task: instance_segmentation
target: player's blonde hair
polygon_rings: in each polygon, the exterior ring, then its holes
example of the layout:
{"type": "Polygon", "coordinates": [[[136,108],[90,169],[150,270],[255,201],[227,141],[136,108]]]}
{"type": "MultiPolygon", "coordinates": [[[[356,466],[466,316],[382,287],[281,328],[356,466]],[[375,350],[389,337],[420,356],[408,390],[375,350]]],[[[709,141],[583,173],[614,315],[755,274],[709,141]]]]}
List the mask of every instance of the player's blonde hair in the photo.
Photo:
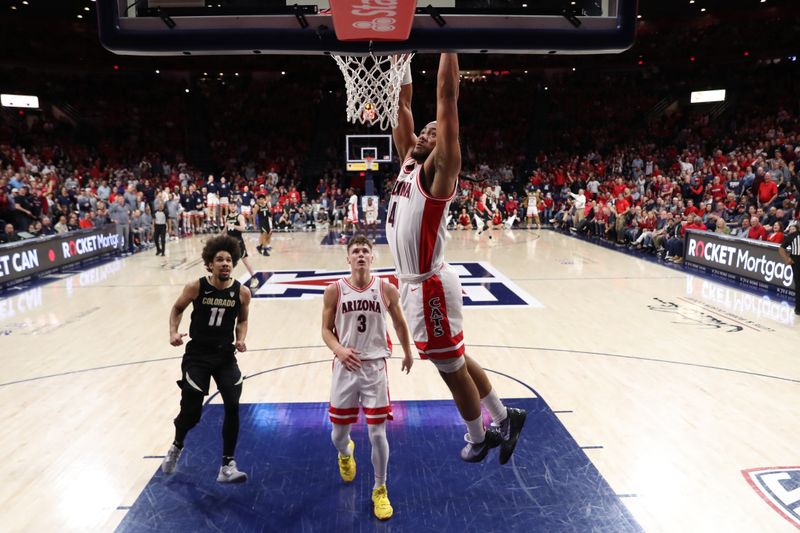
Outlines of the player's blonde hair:
{"type": "Polygon", "coordinates": [[[364,244],[368,246],[372,251],[373,247],[373,244],[371,240],[362,234],[357,234],[350,238],[347,244],[347,251],[349,252],[352,246],[364,244]]]}

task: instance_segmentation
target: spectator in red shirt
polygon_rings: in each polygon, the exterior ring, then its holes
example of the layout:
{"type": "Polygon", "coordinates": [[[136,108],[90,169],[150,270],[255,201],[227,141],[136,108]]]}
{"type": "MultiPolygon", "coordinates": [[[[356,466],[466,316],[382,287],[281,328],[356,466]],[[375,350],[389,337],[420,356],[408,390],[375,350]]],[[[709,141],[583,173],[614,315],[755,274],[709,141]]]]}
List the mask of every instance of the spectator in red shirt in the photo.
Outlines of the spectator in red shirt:
{"type": "Polygon", "coordinates": [[[702,209],[695,207],[693,199],[687,199],[686,203],[686,207],[683,212],[683,216],[688,219],[691,220],[692,217],[697,216],[702,216],[703,212],[702,209]]]}
{"type": "Polygon", "coordinates": [[[777,221],[772,225],[772,232],[768,236],[766,241],[775,243],[782,244],[784,239],[784,234],[782,231],[782,226],[781,222],[777,221]]]}
{"type": "MultiPolygon", "coordinates": [[[[627,216],[631,206],[630,204],[623,196],[624,188],[623,192],[619,193],[615,202],[615,207],[616,215],[615,226],[617,241],[620,244],[624,244],[624,229],[627,223],[627,216]]],[[[621,182],[621,177],[617,179],[621,182]]]]}
{"type": "Polygon", "coordinates": [[[566,183],[566,179],[563,171],[557,169],[554,174],[553,184],[557,190],[564,186],[566,183]]]}
{"type": "Polygon", "coordinates": [[[518,208],[518,201],[513,197],[506,201],[505,208],[505,213],[509,216],[516,213],[518,208]]]}
{"type": "Polygon", "coordinates": [[[770,173],[765,173],[764,180],[760,185],[758,189],[758,198],[759,206],[767,208],[776,200],[778,193],[778,187],[772,179],[770,173]]]}
{"type": "Polygon", "coordinates": [[[725,207],[727,210],[734,211],[736,210],[738,203],[736,197],[734,193],[728,193],[728,194],[725,201],[725,207]]]}
{"type": "Polygon", "coordinates": [[[685,233],[685,231],[690,229],[706,231],[707,227],[703,222],[701,217],[697,215],[691,218],[691,222],[683,227],[682,233],[685,233]]]}
{"type": "Polygon", "coordinates": [[[689,194],[698,202],[700,202],[702,198],[704,190],[704,184],[702,179],[697,179],[696,182],[689,187],[689,194]]]}
{"type": "Polygon", "coordinates": [[[753,216],[750,220],[750,228],[747,235],[748,239],[759,240],[766,240],[768,236],[766,230],[759,220],[758,216],[753,216]]]}
{"type": "Polygon", "coordinates": [[[79,223],[79,227],[82,229],[90,229],[94,227],[94,212],[90,210],[84,217],[80,218],[79,223]]]}
{"type": "Polygon", "coordinates": [[[721,149],[717,149],[714,154],[713,158],[715,163],[718,165],[723,165],[727,164],[727,160],[726,156],[724,156],[721,149]]]}
{"type": "Polygon", "coordinates": [[[625,213],[629,210],[630,206],[629,202],[621,195],[620,193],[614,203],[617,214],[618,215],[625,213]]]}
{"type": "Polygon", "coordinates": [[[714,176],[710,189],[710,193],[714,201],[717,202],[722,200],[726,197],[726,193],[725,188],[722,184],[719,176],[714,176]]]}
{"type": "Polygon", "coordinates": [[[611,188],[612,195],[616,198],[623,194],[626,188],[621,177],[617,177],[614,182],[611,188]]]}
{"type": "Polygon", "coordinates": [[[295,186],[292,186],[289,191],[287,197],[288,195],[289,202],[293,205],[297,205],[300,201],[300,193],[297,191],[295,186]]]}

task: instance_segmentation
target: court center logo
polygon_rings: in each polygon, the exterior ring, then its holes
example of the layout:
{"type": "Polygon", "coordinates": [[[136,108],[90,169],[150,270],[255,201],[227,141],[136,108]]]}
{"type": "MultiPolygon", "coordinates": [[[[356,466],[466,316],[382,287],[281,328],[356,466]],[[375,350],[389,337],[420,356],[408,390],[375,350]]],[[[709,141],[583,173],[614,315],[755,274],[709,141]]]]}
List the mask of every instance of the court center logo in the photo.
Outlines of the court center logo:
{"type": "Polygon", "coordinates": [[[777,512],[796,527],[800,529],[800,466],[791,467],[776,467],[756,468],[743,470],[742,474],[753,489],[777,512]]]}
{"type": "MultiPolygon", "coordinates": [[[[507,277],[486,262],[457,262],[449,264],[458,272],[462,286],[463,304],[467,307],[491,309],[529,307],[539,308],[544,307],[538,300],[523,290],[507,277]]],[[[259,286],[252,295],[257,298],[276,299],[312,299],[321,297],[327,285],[350,274],[349,270],[334,271],[322,270],[282,270],[269,272],[257,272],[255,276],[259,282],[259,286]]],[[[395,285],[398,284],[394,268],[373,269],[373,275],[386,279],[395,285]]],[[[245,278],[239,281],[246,283],[249,279],[245,278]]]]}

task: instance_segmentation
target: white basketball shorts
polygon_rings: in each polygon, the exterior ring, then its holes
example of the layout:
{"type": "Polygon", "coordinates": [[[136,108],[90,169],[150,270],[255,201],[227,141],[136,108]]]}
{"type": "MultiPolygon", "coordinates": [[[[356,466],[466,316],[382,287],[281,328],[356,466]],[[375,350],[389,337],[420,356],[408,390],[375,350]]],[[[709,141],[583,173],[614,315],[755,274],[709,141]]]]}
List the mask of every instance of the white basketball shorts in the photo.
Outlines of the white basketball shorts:
{"type": "Polygon", "coordinates": [[[331,398],[329,409],[329,416],[332,423],[337,424],[352,424],[358,422],[359,404],[363,409],[367,424],[379,424],[392,419],[392,413],[389,395],[388,378],[385,358],[361,360],[361,368],[357,371],[349,371],[338,359],[334,357],[332,373],[331,398]]]}
{"type": "Polygon", "coordinates": [[[463,364],[452,360],[459,359],[463,362],[465,350],[462,327],[463,320],[462,307],[462,291],[457,272],[449,264],[444,264],[438,272],[420,282],[402,281],[400,290],[402,306],[411,334],[421,358],[430,359],[435,363],[441,362],[444,367],[439,369],[452,372],[463,364]]]}

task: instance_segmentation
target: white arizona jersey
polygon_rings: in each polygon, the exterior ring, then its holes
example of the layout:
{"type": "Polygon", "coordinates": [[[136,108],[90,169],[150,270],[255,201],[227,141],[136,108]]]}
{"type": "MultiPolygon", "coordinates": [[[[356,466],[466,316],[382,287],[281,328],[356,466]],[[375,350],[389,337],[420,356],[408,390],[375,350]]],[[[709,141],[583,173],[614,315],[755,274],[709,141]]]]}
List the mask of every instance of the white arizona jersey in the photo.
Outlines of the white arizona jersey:
{"type": "Polygon", "coordinates": [[[336,313],[334,324],[338,340],[345,347],[352,348],[358,352],[361,359],[375,359],[391,357],[391,342],[388,334],[386,317],[387,309],[382,280],[374,276],[367,288],[359,289],[351,285],[345,277],[336,282],[338,297],[336,313]]]}
{"type": "Polygon", "coordinates": [[[446,234],[446,216],[449,211],[449,205],[454,196],[456,186],[449,197],[441,199],[434,198],[424,191],[421,182],[423,165],[410,158],[404,162],[391,194],[386,224],[386,235],[397,271],[400,275],[420,275],[430,272],[443,263],[446,234]]]}
{"type": "Polygon", "coordinates": [[[365,220],[369,223],[374,223],[377,219],[378,213],[378,209],[377,204],[373,202],[371,205],[367,204],[364,208],[365,220]]]}
{"type": "Polygon", "coordinates": [[[537,196],[534,194],[528,194],[527,199],[528,200],[526,212],[529,216],[538,213],[537,196]]]}
{"type": "Polygon", "coordinates": [[[358,213],[357,199],[357,195],[354,194],[349,197],[348,212],[347,219],[351,221],[357,222],[359,220],[358,213]]]}

